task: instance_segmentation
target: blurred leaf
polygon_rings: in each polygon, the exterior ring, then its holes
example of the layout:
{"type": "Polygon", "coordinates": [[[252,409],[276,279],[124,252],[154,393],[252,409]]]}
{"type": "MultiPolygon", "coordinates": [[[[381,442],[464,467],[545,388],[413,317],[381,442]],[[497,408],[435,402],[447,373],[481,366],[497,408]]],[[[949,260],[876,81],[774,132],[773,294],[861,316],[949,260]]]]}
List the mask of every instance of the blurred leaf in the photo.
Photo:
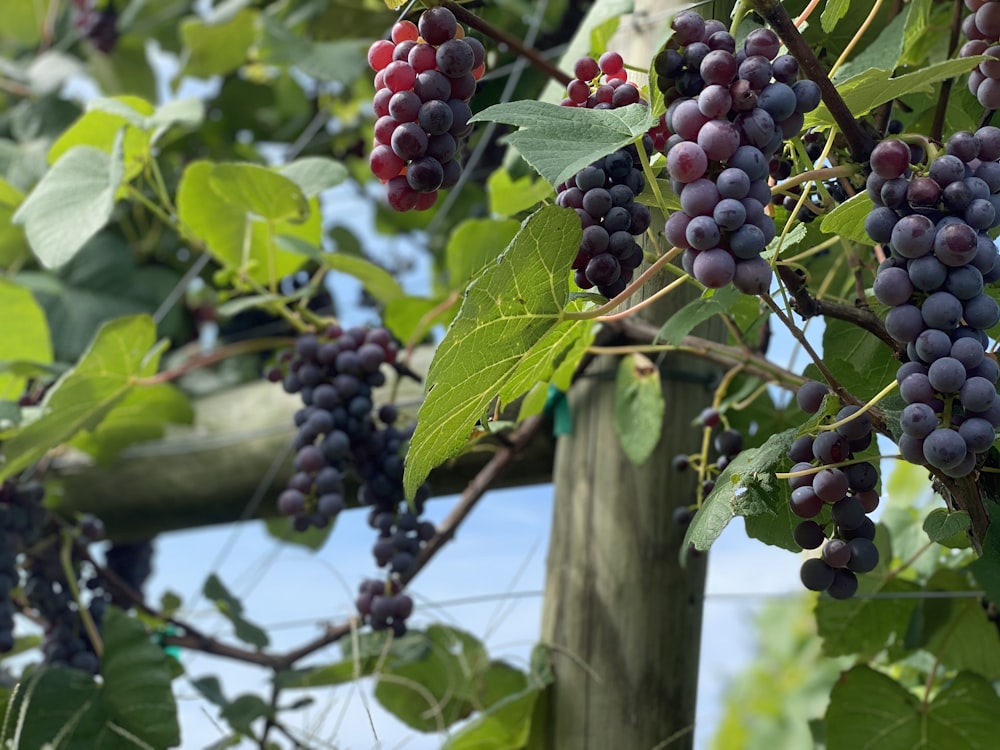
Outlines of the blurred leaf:
{"type": "Polygon", "coordinates": [[[163,347],[155,345],[155,328],[149,316],[136,316],[117,319],[105,324],[75,367],[66,373],[48,392],[42,405],[43,416],[20,431],[4,444],[6,462],[0,469],[0,479],[14,475],[39,459],[49,450],[69,440],[80,430],[95,430],[109,413],[122,402],[134,386],[133,378],[151,375],[156,370],[163,347]]]}
{"type": "Polygon", "coordinates": [[[446,249],[446,266],[448,270],[449,286],[454,289],[462,289],[485,268],[497,259],[514,238],[521,226],[520,222],[510,219],[466,219],[458,224],[452,231],[449,237],[446,249]]]}
{"type": "Polygon", "coordinates": [[[952,511],[942,508],[937,508],[926,517],[923,524],[923,528],[931,542],[941,542],[952,536],[966,531],[971,526],[971,519],[967,511],[952,511]]]}
{"type": "Polygon", "coordinates": [[[669,344],[676,345],[698,325],[718,314],[725,314],[742,295],[730,285],[717,290],[709,296],[704,295],[686,304],[671,316],[658,332],[656,341],[663,341],[669,344]]]}
{"type": "Polygon", "coordinates": [[[323,548],[333,530],[335,522],[327,524],[324,528],[311,527],[305,531],[298,531],[293,527],[291,519],[285,516],[265,518],[265,526],[270,536],[288,543],[304,547],[312,551],[317,551],[323,548]]]}
{"type": "Polygon", "coordinates": [[[614,422],[622,449],[631,462],[639,467],[647,460],[659,441],[662,429],[665,407],[659,369],[643,354],[635,353],[623,357],[618,365],[615,389],[614,422]]]}
{"type": "Polygon", "coordinates": [[[542,179],[534,179],[528,175],[514,179],[506,169],[502,167],[494,171],[487,180],[487,189],[489,196],[491,213],[503,217],[512,217],[535,206],[541,201],[553,195],[552,187],[542,179]]]}
{"type": "Polygon", "coordinates": [[[327,189],[336,186],[348,178],[347,168],[341,163],[328,158],[316,157],[305,157],[284,165],[278,168],[278,173],[296,183],[307,198],[312,198],[327,189]]]}
{"type": "Polygon", "coordinates": [[[267,168],[252,164],[230,164],[214,164],[209,179],[209,183],[214,192],[232,206],[249,215],[266,220],[299,222],[309,213],[306,198],[293,180],[267,168]]]}
{"type": "Polygon", "coordinates": [[[393,276],[384,269],[365,259],[340,253],[328,253],[323,255],[322,262],[332,270],[348,274],[359,280],[372,297],[382,304],[387,304],[405,296],[405,292],[393,276]]]}
{"type": "Polygon", "coordinates": [[[224,707],[221,712],[222,717],[228,722],[233,729],[247,735],[253,735],[252,722],[257,719],[273,715],[269,705],[259,696],[252,694],[242,694],[224,707]]]}
{"type": "MultiPolygon", "coordinates": [[[[53,355],[47,322],[43,312],[29,290],[0,278],[0,319],[16,324],[6,326],[0,341],[0,363],[23,362],[45,365],[53,363],[53,355]]],[[[11,370],[0,370],[0,400],[16,401],[21,395],[28,380],[26,376],[11,370]]]]}
{"type": "Polygon", "coordinates": [[[65,153],[50,169],[12,217],[16,223],[23,224],[32,249],[41,262],[48,268],[57,268],[71,259],[110,219],[115,203],[115,196],[123,176],[122,147],[120,137],[110,155],[91,146],[78,146],[65,153]]]}
{"type": "Polygon", "coordinates": [[[206,598],[212,600],[219,612],[229,620],[233,626],[236,637],[260,649],[269,645],[270,639],[265,631],[243,618],[243,604],[232,595],[217,576],[213,573],[206,579],[203,589],[203,593],[206,598]]]}
{"type": "Polygon", "coordinates": [[[828,33],[832,31],[840,20],[846,13],[850,4],[850,0],[829,0],[826,3],[820,19],[823,30],[828,33]]]}
{"type": "Polygon", "coordinates": [[[184,45],[185,59],[183,74],[202,78],[230,73],[246,62],[248,50],[257,38],[258,10],[245,9],[215,24],[196,17],[189,17],[180,21],[179,34],[184,45]]]}

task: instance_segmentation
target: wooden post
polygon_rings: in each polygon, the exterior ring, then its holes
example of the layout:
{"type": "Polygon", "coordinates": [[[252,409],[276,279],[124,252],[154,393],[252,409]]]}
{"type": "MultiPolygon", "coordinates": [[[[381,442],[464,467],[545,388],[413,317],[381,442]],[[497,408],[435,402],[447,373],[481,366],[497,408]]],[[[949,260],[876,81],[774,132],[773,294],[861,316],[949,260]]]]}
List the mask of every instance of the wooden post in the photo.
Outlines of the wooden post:
{"type": "MultiPolygon", "coordinates": [[[[602,750],[609,748],[689,750],[693,745],[706,555],[689,556],[686,568],[680,568],[679,557],[685,529],[672,520],[674,510],[695,500],[695,476],[672,469],[673,455],[695,453],[701,446],[701,430],[691,424],[711,401],[712,391],[705,382],[715,369],[691,357],[673,355],[661,362],[666,413],[660,442],[645,464],[636,468],[623,453],[614,425],[616,358],[598,357],[568,395],[574,431],[558,440],[554,473],[555,499],[543,614],[542,641],[550,646],[555,682],[538,719],[542,726],[533,747],[602,750]]],[[[637,48],[658,30],[639,33],[628,18],[621,20],[620,30],[629,32],[625,60],[638,62],[650,59],[653,50],[637,48]]],[[[646,319],[659,325],[693,296],[680,289],[643,313],[646,319]]],[[[722,325],[700,329],[700,336],[722,338],[722,325]]],[[[667,273],[654,289],[676,277],[667,273]]]]}

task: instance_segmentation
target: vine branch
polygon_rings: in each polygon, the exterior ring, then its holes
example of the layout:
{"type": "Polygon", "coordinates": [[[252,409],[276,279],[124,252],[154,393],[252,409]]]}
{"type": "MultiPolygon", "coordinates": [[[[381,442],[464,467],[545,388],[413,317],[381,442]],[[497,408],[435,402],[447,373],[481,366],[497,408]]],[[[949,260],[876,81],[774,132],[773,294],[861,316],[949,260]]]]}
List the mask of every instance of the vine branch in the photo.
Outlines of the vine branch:
{"type": "Polygon", "coordinates": [[[537,50],[524,44],[514,36],[498,28],[478,17],[457,3],[450,0],[442,0],[439,4],[452,12],[459,21],[499,43],[507,46],[512,50],[529,61],[534,67],[549,77],[565,86],[574,79],[549,61],[537,50]]]}
{"type": "Polygon", "coordinates": [[[830,79],[824,67],[797,28],[780,0],[751,0],[752,7],[770,24],[792,54],[799,62],[805,72],[821,89],[823,101],[847,140],[853,159],[860,163],[867,161],[874,144],[872,139],[862,128],[859,120],[855,118],[830,79]]]}

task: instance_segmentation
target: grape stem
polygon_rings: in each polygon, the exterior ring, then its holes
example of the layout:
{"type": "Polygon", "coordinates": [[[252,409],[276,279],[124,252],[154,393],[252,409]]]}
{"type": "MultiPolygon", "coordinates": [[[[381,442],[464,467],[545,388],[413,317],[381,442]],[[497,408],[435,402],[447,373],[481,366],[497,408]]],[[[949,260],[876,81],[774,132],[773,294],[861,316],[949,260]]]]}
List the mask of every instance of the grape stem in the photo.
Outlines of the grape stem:
{"type": "Polygon", "coordinates": [[[450,10],[459,21],[501,44],[505,45],[518,54],[526,59],[537,69],[549,77],[565,86],[572,82],[573,78],[545,59],[539,51],[524,44],[514,36],[496,27],[475,15],[457,3],[450,0],[441,0],[438,4],[450,10]]]}
{"type": "MultiPolygon", "coordinates": [[[[591,320],[609,313],[625,301],[658,271],[665,266],[672,260],[683,253],[684,249],[675,247],[658,259],[647,269],[630,283],[623,292],[608,302],[593,309],[580,312],[564,311],[561,316],[561,320],[591,320]]],[[[685,275],[684,279],[690,278],[685,275]]]]}
{"type": "Polygon", "coordinates": [[[895,455],[879,455],[877,459],[870,457],[858,457],[831,464],[822,464],[805,469],[792,472],[783,472],[774,474],[775,478],[780,479],[789,479],[816,474],[826,469],[833,468],[839,468],[864,463],[869,463],[874,460],[887,459],[891,459],[902,460],[902,456],[897,454],[895,455]]]}
{"type": "Polygon", "coordinates": [[[820,426],[820,431],[824,430],[828,431],[833,430],[858,418],[873,408],[886,396],[898,387],[898,383],[894,378],[890,383],[857,411],[847,417],[830,424],[820,426]]]}
{"type": "Polygon", "coordinates": [[[842,385],[829,369],[799,328],[769,294],[764,294],[760,297],[772,310],[808,354],[827,382],[844,403],[858,404],[858,400],[842,385]]]}
{"type": "Polygon", "coordinates": [[[858,171],[858,167],[851,165],[842,165],[834,167],[828,167],[810,170],[787,179],[777,184],[771,189],[772,195],[778,195],[782,193],[789,192],[791,188],[806,182],[853,175],[858,171]]]}
{"type": "Polygon", "coordinates": [[[152,376],[141,378],[133,378],[129,385],[148,386],[174,381],[187,373],[200,368],[212,365],[234,356],[289,347],[294,344],[294,339],[277,337],[251,339],[219,347],[209,354],[197,354],[173,368],[162,371],[152,376]]]}
{"type": "Polygon", "coordinates": [[[808,77],[819,85],[824,102],[846,138],[854,161],[861,163],[866,162],[874,145],[872,138],[865,132],[836,89],[824,68],[809,45],[798,30],[780,0],[750,0],[752,6],[774,29],[790,52],[798,61],[808,77]]]}
{"type": "Polygon", "coordinates": [[[777,271],[781,280],[793,299],[795,311],[804,319],[819,316],[823,316],[843,320],[866,330],[881,340],[895,352],[899,353],[903,348],[889,335],[880,319],[866,306],[849,305],[829,300],[821,300],[813,297],[807,288],[805,279],[788,266],[778,264],[777,271]]]}
{"type": "Polygon", "coordinates": [[[71,555],[74,543],[74,530],[63,528],[60,552],[60,560],[64,576],[73,598],[77,605],[78,613],[96,656],[100,659],[103,654],[103,642],[88,607],[82,601],[77,583],[77,573],[74,568],[71,555]]]}

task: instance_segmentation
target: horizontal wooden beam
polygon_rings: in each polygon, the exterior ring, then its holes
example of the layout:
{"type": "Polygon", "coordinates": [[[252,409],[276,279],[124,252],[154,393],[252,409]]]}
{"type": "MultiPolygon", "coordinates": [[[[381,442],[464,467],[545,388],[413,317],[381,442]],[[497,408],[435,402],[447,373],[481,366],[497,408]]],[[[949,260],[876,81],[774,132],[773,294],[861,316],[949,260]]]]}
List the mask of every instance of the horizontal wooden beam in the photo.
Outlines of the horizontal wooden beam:
{"type": "MultiPolygon", "coordinates": [[[[69,451],[53,461],[50,475],[61,481],[63,494],[59,507],[64,513],[89,512],[101,517],[111,538],[122,540],[148,537],[161,532],[277,515],[276,499],[292,471],[290,444],[295,431],[293,417],[301,402],[270,382],[252,382],[193,399],[195,417],[193,425],[170,428],[164,438],[130,446],[109,466],[96,465],[88,455],[69,451]]],[[[460,457],[431,473],[430,481],[436,497],[460,493],[500,445],[495,438],[485,438],[460,457]]],[[[550,482],[555,440],[542,434],[519,456],[517,469],[505,473],[496,486],[521,486],[550,482]]],[[[423,386],[406,378],[397,387],[395,401],[405,418],[414,418],[423,393],[423,386]]],[[[432,351],[429,347],[416,356],[413,370],[425,372],[432,351]]],[[[375,393],[376,406],[388,402],[390,392],[388,385],[375,393]]],[[[349,487],[349,499],[353,504],[356,486],[349,487]]]]}

